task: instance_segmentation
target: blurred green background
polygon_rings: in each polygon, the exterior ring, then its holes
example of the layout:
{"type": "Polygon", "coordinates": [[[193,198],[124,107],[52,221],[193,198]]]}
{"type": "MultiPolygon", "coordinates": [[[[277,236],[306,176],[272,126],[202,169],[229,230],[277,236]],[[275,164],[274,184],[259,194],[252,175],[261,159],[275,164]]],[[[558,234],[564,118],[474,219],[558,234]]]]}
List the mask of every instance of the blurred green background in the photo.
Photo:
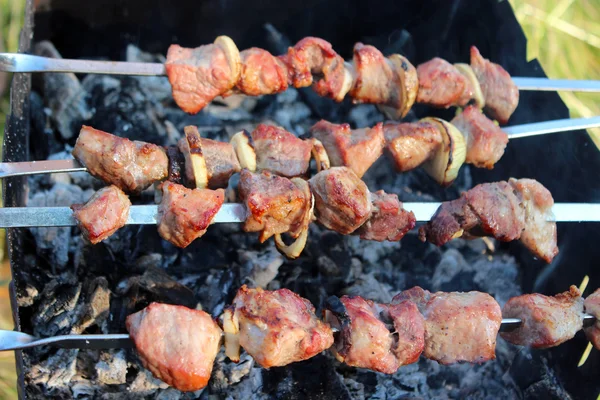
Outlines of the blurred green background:
{"type": "MultiPolygon", "coordinates": [[[[538,58],[547,74],[550,78],[581,79],[600,80],[600,1],[572,0],[509,0],[528,38],[528,59],[538,58]]],[[[0,52],[13,52],[17,50],[19,36],[24,10],[24,0],[0,0],[0,52]]],[[[9,266],[5,256],[6,252],[4,233],[0,231],[0,329],[13,329],[7,287],[10,276],[9,266]]],[[[597,93],[561,93],[562,98],[570,109],[572,117],[588,117],[600,115],[600,104],[597,93]]],[[[0,399],[16,399],[14,357],[11,352],[0,353],[0,399]]],[[[0,73],[0,140],[3,134],[6,116],[8,112],[10,75],[0,73]]],[[[600,149],[600,129],[589,130],[596,144],[600,149]]]]}

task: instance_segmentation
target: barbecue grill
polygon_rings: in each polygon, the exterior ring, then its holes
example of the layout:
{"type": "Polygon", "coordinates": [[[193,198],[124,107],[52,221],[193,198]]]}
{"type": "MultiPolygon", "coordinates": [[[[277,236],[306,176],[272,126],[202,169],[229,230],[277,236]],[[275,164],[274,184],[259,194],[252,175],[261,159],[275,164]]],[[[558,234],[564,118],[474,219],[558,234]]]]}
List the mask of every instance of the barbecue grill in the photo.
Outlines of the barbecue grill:
{"type": "MultiPolygon", "coordinates": [[[[549,266],[534,258],[518,244],[493,243],[495,250],[488,249],[483,241],[458,241],[440,249],[419,242],[415,234],[409,234],[399,243],[369,243],[312,227],[304,255],[295,261],[284,260],[271,245],[262,245],[234,224],[218,224],[184,251],[162,242],[153,227],[126,226],[107,243],[92,247],[81,241],[73,228],[53,228],[49,230],[8,229],[12,273],[11,298],[17,330],[47,336],[71,333],[123,333],[125,317],[152,301],[201,307],[214,316],[230,303],[240,283],[287,287],[322,308],[327,295],[355,294],[385,302],[391,293],[416,285],[435,290],[482,290],[502,301],[524,292],[559,293],[588,275],[590,289],[600,287],[600,273],[596,267],[600,252],[595,240],[600,233],[599,223],[562,223],[558,225],[559,254],[549,266]]],[[[351,58],[352,45],[359,41],[405,55],[416,65],[437,56],[454,63],[467,61],[471,44],[514,76],[544,77],[538,61],[525,61],[526,40],[507,1],[371,1],[312,1],[282,6],[276,1],[249,2],[240,0],[195,2],[135,1],[99,0],[82,8],[80,2],[61,0],[40,2],[36,11],[29,0],[19,51],[28,53],[36,42],[50,40],[64,58],[159,62],[172,42],[191,47],[212,42],[218,35],[229,35],[240,48],[261,47],[278,54],[305,36],[325,37],[345,59],[351,58]]],[[[211,385],[199,396],[283,398],[512,398],[595,398],[600,391],[600,353],[593,351],[583,367],[576,365],[587,343],[581,332],[573,340],[550,350],[517,349],[498,339],[497,360],[483,365],[440,366],[425,359],[390,376],[344,367],[325,354],[288,367],[261,370],[247,358],[237,366],[218,359],[211,385]]],[[[273,121],[300,135],[320,118],[364,128],[384,119],[372,105],[335,104],[304,88],[235,104],[218,102],[196,116],[185,115],[165,95],[165,78],[79,75],[92,126],[133,139],[166,145],[186,125],[198,125],[203,135],[218,139],[259,122],[273,121]]],[[[421,171],[396,175],[384,161],[378,161],[363,178],[370,188],[381,188],[407,202],[451,200],[476,184],[524,177],[536,179],[549,189],[556,202],[599,203],[600,195],[596,175],[600,167],[600,154],[583,130],[564,133],[529,137],[511,143],[493,170],[463,168],[453,186],[443,189],[421,171]]],[[[21,398],[117,398],[126,395],[154,398],[189,398],[153,379],[127,350],[86,350],[39,348],[16,352],[21,398]]],[[[42,160],[72,147],[76,138],[58,134],[57,122],[49,119],[43,107],[52,108],[50,91],[40,75],[15,74],[11,92],[11,110],[5,135],[4,161],[42,160]]],[[[67,179],[62,176],[13,177],[2,180],[6,206],[21,207],[25,205],[64,206],[87,199],[90,189],[102,186],[81,172],[67,179]]],[[[510,125],[568,118],[568,111],[555,92],[523,91],[510,125]]],[[[454,111],[415,105],[407,117],[409,121],[432,115],[451,121],[454,111]]],[[[78,117],[73,115],[60,126],[77,131],[78,117]]],[[[148,204],[151,199],[143,195],[137,203],[148,204]]]]}

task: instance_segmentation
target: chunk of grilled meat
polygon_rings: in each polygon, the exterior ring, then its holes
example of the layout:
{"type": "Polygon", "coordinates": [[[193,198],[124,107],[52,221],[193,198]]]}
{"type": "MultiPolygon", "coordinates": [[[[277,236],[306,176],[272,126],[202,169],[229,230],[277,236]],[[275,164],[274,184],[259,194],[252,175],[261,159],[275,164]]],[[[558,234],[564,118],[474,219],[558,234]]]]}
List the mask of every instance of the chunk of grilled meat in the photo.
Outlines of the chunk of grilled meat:
{"type": "Polygon", "coordinates": [[[519,99],[519,91],[507,71],[499,65],[488,60],[482,57],[478,49],[472,45],[470,55],[471,57],[470,64],[479,82],[485,101],[485,106],[484,110],[493,118],[498,120],[502,124],[506,124],[517,107],[519,99]]]}
{"type": "Polygon", "coordinates": [[[112,185],[98,190],[85,204],[74,204],[70,207],[73,211],[73,216],[82,232],[83,236],[93,244],[97,244],[110,236],[120,228],[126,224],[129,214],[131,203],[127,195],[116,186],[112,185]]]}
{"type": "Polygon", "coordinates": [[[357,296],[344,296],[339,299],[333,297],[328,299],[325,320],[333,327],[339,330],[334,345],[331,349],[334,355],[339,361],[351,366],[368,369],[389,374],[395,373],[401,364],[395,354],[394,337],[382,319],[381,313],[387,311],[385,305],[381,305],[357,296]]]}
{"type": "Polygon", "coordinates": [[[356,232],[361,239],[381,241],[398,241],[402,239],[408,231],[414,228],[416,224],[416,219],[413,212],[404,209],[396,194],[388,194],[381,190],[370,194],[372,206],[371,216],[356,232]]]}
{"type": "Polygon", "coordinates": [[[198,47],[193,49],[189,48],[184,48],[178,45],[171,45],[168,50],[165,66],[167,75],[172,87],[173,98],[179,107],[187,113],[194,114],[198,112],[218,96],[227,93],[237,82],[241,73],[240,53],[232,40],[225,36],[220,36],[211,44],[198,47]]]}
{"type": "Polygon", "coordinates": [[[465,106],[471,98],[462,94],[472,92],[470,84],[457,68],[441,58],[435,57],[429,61],[419,65],[417,69],[419,84],[419,90],[417,96],[417,102],[422,103],[441,108],[448,108],[454,106],[465,106]]]}
{"type": "Polygon", "coordinates": [[[385,57],[379,50],[372,46],[358,43],[354,45],[353,63],[355,78],[352,88],[349,93],[355,103],[360,103],[377,104],[396,111],[396,116],[401,117],[404,113],[404,105],[408,101],[407,97],[406,88],[403,84],[403,77],[404,71],[400,65],[385,57]]]}
{"type": "Polygon", "coordinates": [[[500,328],[502,317],[500,306],[489,294],[478,292],[452,292],[448,293],[440,292],[430,294],[426,291],[414,291],[406,295],[400,295],[395,297],[392,302],[407,301],[414,296],[414,301],[421,302],[426,300],[425,304],[418,304],[422,308],[425,321],[425,345],[423,355],[442,364],[450,364],[461,362],[481,363],[495,358],[496,337],[500,328]]]}
{"type": "Polygon", "coordinates": [[[230,354],[236,354],[230,347],[240,345],[264,368],[283,366],[308,359],[328,348],[333,344],[333,334],[330,326],[316,317],[314,307],[309,301],[286,289],[267,291],[260,289],[249,289],[244,285],[239,290],[231,306],[225,311],[223,324],[226,335],[226,347],[229,347],[230,354]]]}
{"type": "Polygon", "coordinates": [[[378,123],[372,128],[367,128],[351,130],[349,124],[334,124],[324,120],[321,120],[310,129],[311,136],[319,140],[323,145],[327,152],[330,162],[332,166],[345,166],[350,168],[360,179],[368,169],[382,154],[385,143],[382,123],[378,123]]]}
{"type": "Polygon", "coordinates": [[[600,289],[598,289],[584,300],[584,304],[585,312],[594,316],[596,320],[592,326],[585,328],[585,333],[589,341],[594,345],[596,349],[600,350],[600,289]]]}
{"type": "Polygon", "coordinates": [[[557,346],[572,338],[583,327],[583,312],[584,302],[577,287],[571,286],[569,291],[553,296],[547,296],[540,294],[527,294],[511,298],[505,305],[502,311],[503,318],[519,318],[522,322],[519,328],[509,332],[504,332],[500,334],[502,338],[513,344],[538,348],[545,348],[557,346]]]}
{"type": "Polygon", "coordinates": [[[213,364],[220,347],[222,331],[212,319],[210,315],[203,311],[190,309],[182,306],[153,303],[144,309],[127,317],[126,326],[144,366],[152,372],[155,377],[181,391],[196,391],[206,387],[211,375],[213,364]]]}
{"type": "Polygon", "coordinates": [[[436,123],[429,121],[419,121],[414,123],[386,123],[384,126],[384,133],[387,146],[386,148],[395,165],[396,169],[400,172],[405,172],[419,167],[433,156],[438,148],[442,143],[442,133],[436,123]]]}
{"type": "Polygon", "coordinates": [[[467,153],[465,162],[480,168],[492,169],[495,163],[499,161],[503,154],[508,142],[508,135],[489,119],[475,106],[468,106],[450,122],[464,135],[467,145],[467,153]]]}
{"type": "Polygon", "coordinates": [[[168,158],[164,149],[153,144],[139,141],[132,141],[83,125],[72,153],[75,158],[88,169],[89,173],[107,183],[112,184],[127,192],[138,193],[145,189],[155,182],[165,179],[168,175],[168,158]]]}
{"type": "Polygon", "coordinates": [[[339,102],[343,100],[351,85],[351,77],[347,71],[344,63],[344,59],[335,52],[330,43],[322,39],[313,37],[306,37],[293,46],[288,49],[288,53],[278,57],[287,66],[288,72],[288,83],[292,84],[295,88],[307,87],[312,85],[314,91],[321,96],[330,98],[339,102]]]}
{"type": "Polygon", "coordinates": [[[278,175],[290,178],[306,175],[310,162],[312,146],[311,142],[299,138],[282,128],[263,124],[259,124],[251,134],[252,142],[256,155],[256,164],[258,170],[266,170],[278,175]]]}
{"type": "Polygon", "coordinates": [[[397,337],[393,349],[395,355],[400,366],[411,364],[417,362],[424,349],[425,343],[425,321],[423,316],[414,302],[406,300],[393,301],[387,308],[389,316],[393,323],[394,330],[393,335],[397,337]]]}
{"type": "Polygon", "coordinates": [[[165,182],[161,185],[162,199],[158,207],[157,225],[159,235],[164,239],[181,248],[187,247],[190,243],[204,234],[224,202],[224,190],[196,189],[188,189],[181,185],[169,182],[165,182]]]}
{"type": "Polygon", "coordinates": [[[554,201],[550,192],[540,183],[532,179],[518,179],[510,178],[509,182],[521,198],[525,213],[525,225],[520,240],[535,256],[549,263],[552,261],[559,251],[557,245],[557,227],[555,222],[548,222],[548,219],[553,216],[552,211],[554,201]]]}
{"type": "Polygon", "coordinates": [[[242,66],[240,78],[236,85],[236,89],[242,93],[251,96],[267,95],[281,92],[287,90],[288,86],[288,71],[286,65],[278,58],[265,50],[257,48],[251,48],[242,51],[240,55],[242,66]]]}
{"type": "Polygon", "coordinates": [[[241,171],[238,189],[240,200],[245,204],[249,214],[243,226],[245,232],[260,232],[258,240],[262,243],[272,236],[279,233],[288,233],[294,237],[298,235],[305,221],[306,208],[311,206],[311,199],[306,197],[305,193],[290,180],[264,171],[260,173],[253,173],[245,169],[241,171]]]}
{"type": "Polygon", "coordinates": [[[353,171],[346,167],[333,167],[315,174],[309,181],[310,187],[315,199],[315,214],[319,223],[327,228],[342,234],[349,234],[355,231],[369,219],[372,207],[369,192],[365,183],[357,177],[353,171]]]}
{"type": "Polygon", "coordinates": [[[498,182],[481,184],[462,194],[459,199],[443,203],[429,222],[419,229],[419,236],[422,241],[429,241],[439,247],[454,238],[462,237],[468,239],[484,236],[491,236],[501,241],[510,241],[520,239],[527,248],[536,256],[550,263],[558,251],[556,240],[556,222],[546,221],[550,215],[553,201],[549,191],[536,181],[527,179],[512,179],[508,182],[498,182]]]}

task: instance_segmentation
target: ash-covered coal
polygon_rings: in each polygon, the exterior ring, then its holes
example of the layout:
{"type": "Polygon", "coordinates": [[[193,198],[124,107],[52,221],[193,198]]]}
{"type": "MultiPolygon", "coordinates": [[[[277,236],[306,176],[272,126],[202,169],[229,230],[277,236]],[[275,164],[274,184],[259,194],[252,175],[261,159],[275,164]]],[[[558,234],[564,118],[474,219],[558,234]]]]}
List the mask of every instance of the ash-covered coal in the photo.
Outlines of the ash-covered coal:
{"type": "MultiPolygon", "coordinates": [[[[31,229],[25,250],[26,268],[15,270],[22,329],[41,336],[77,333],[124,333],[126,316],[156,301],[202,308],[215,316],[222,312],[242,284],[273,289],[287,287],[320,307],[329,295],[357,294],[380,302],[389,302],[398,291],[417,285],[430,290],[457,291],[480,290],[494,295],[501,304],[521,292],[517,262],[496,242],[494,251],[483,240],[470,241],[457,240],[442,249],[420,242],[413,230],[399,243],[371,242],[330,232],[316,225],[311,227],[309,241],[301,257],[293,261],[284,259],[275,249],[273,243],[259,244],[256,235],[243,233],[237,224],[211,226],[206,234],[183,251],[160,239],[154,226],[126,226],[103,243],[93,246],[81,239],[77,228],[55,228],[31,229]]],[[[200,392],[183,394],[163,384],[144,369],[132,350],[74,350],[39,348],[24,351],[26,393],[29,398],[176,399],[203,398],[379,399],[420,398],[452,399],[473,398],[513,398],[552,391],[556,398],[567,398],[542,355],[538,363],[547,367],[535,380],[515,381],[511,375],[523,373],[510,367],[516,355],[527,358],[528,351],[515,348],[498,339],[497,360],[480,365],[463,364],[446,367],[425,359],[401,369],[393,376],[345,367],[327,353],[285,368],[260,369],[248,355],[235,365],[219,354],[209,387],[200,392]]],[[[276,96],[253,99],[234,97],[212,104],[196,116],[186,115],[171,100],[169,82],[163,77],[111,77],[88,74],[81,83],[91,115],[84,123],[121,136],[163,145],[176,144],[185,125],[196,125],[204,137],[227,141],[235,132],[265,122],[280,125],[301,136],[321,117],[359,127],[371,126],[384,119],[373,105],[329,107],[316,114],[316,98],[294,88],[276,96]]],[[[457,181],[450,189],[442,189],[421,171],[396,175],[389,162],[382,158],[363,177],[372,191],[379,189],[398,194],[402,201],[425,201],[453,199],[473,185],[468,167],[464,167],[457,181]]],[[[30,178],[29,206],[66,206],[84,201],[102,184],[86,174],[38,176],[30,178]]],[[[48,124],[36,123],[34,135],[46,137],[50,158],[66,158],[74,141],[66,135],[47,135],[48,124]]],[[[127,54],[130,61],[163,61],[159,56],[149,55],[130,45],[127,54]]],[[[34,108],[32,116],[49,115],[52,125],[54,110],[34,108]]],[[[136,204],[152,202],[151,190],[132,201],[136,204]]],[[[35,101],[31,103],[43,108],[43,102],[35,101]]],[[[57,127],[70,125],[62,120],[57,127]]]]}

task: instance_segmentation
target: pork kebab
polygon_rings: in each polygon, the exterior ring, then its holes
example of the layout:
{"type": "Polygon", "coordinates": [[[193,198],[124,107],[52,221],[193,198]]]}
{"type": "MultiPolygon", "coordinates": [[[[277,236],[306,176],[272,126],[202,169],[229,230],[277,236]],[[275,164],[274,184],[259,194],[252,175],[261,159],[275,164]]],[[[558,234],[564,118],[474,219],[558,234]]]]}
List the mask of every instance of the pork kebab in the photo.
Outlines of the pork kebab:
{"type": "Polygon", "coordinates": [[[180,108],[189,113],[197,113],[217,97],[238,93],[251,96],[268,95],[285,91],[289,87],[299,88],[311,86],[318,95],[340,102],[348,95],[354,103],[376,104],[388,118],[397,119],[405,116],[415,102],[443,108],[473,104],[485,110],[490,116],[504,125],[518,106],[519,91],[509,75],[501,66],[483,58],[476,47],[471,47],[469,64],[452,64],[440,58],[435,58],[415,68],[405,57],[395,53],[386,57],[375,47],[359,43],[354,46],[352,62],[347,62],[335,52],[329,42],[315,37],[306,37],[289,49],[286,55],[274,56],[264,49],[250,48],[240,52],[232,39],[226,36],[220,36],[213,43],[195,48],[184,48],[175,44],[169,47],[165,67],[172,88],[173,98],[180,108]]]}
{"type": "Polygon", "coordinates": [[[150,143],[129,140],[86,126],[82,127],[72,155],[94,176],[127,192],[138,193],[155,183],[165,179],[194,188],[226,188],[231,176],[244,168],[253,172],[265,170],[287,178],[307,177],[312,156],[315,160],[318,171],[333,166],[347,166],[361,178],[385,151],[398,171],[405,172],[420,166],[438,183],[448,186],[455,180],[464,161],[477,167],[492,168],[501,157],[508,141],[508,135],[471,105],[449,123],[438,118],[427,118],[415,123],[380,123],[371,128],[353,129],[347,124],[335,124],[322,120],[310,129],[311,139],[302,139],[280,127],[260,124],[251,132],[243,131],[233,135],[229,143],[201,137],[197,127],[187,126],[184,130],[185,136],[174,146],[165,149],[150,143]]]}
{"type": "MultiPolygon", "coordinates": [[[[245,207],[247,213],[242,228],[245,232],[258,232],[260,243],[274,236],[277,248],[290,259],[300,255],[307,241],[309,226],[315,219],[323,227],[345,235],[357,235],[366,240],[387,241],[398,241],[416,225],[416,219],[412,212],[404,209],[397,196],[383,191],[370,192],[365,183],[348,167],[333,167],[318,173],[308,181],[298,178],[285,178],[266,171],[259,173],[242,170],[236,196],[245,207]],[[296,240],[289,246],[283,240],[284,233],[296,240]]],[[[501,241],[519,240],[537,257],[550,263],[558,252],[556,230],[556,223],[552,221],[553,200],[549,191],[537,181],[529,179],[511,179],[507,182],[481,184],[463,194],[459,199],[443,203],[428,223],[420,228],[419,235],[421,239],[440,246],[455,238],[462,237],[469,239],[489,235],[501,241]]],[[[179,247],[185,247],[204,234],[223,204],[225,197],[224,189],[190,189],[167,180],[159,188],[162,198],[158,207],[157,225],[160,236],[179,247]]],[[[117,187],[113,185],[102,189],[83,205],[73,205],[74,216],[84,235],[93,243],[102,241],[126,224],[131,204],[125,194],[117,187]]]]}
{"type": "Polygon", "coordinates": [[[224,343],[226,357],[235,362],[239,362],[241,347],[263,368],[281,367],[308,359],[328,349],[338,361],[350,366],[390,374],[396,373],[400,367],[417,362],[421,356],[445,365],[462,362],[479,363],[495,359],[497,335],[515,345],[542,348],[557,346],[574,337],[584,326],[584,320],[596,318],[595,324],[585,328],[586,335],[598,349],[599,317],[598,306],[599,290],[584,300],[576,287],[555,296],[528,294],[511,298],[502,309],[491,295],[480,292],[430,292],[419,287],[408,289],[395,296],[389,304],[376,303],[358,296],[330,297],[326,302],[323,321],[316,316],[314,306],[307,300],[286,289],[271,291],[242,286],[231,304],[216,321],[204,311],[173,305],[154,303],[127,317],[126,326],[141,361],[157,378],[182,391],[194,391],[204,388],[208,383],[220,345],[224,343]],[[503,318],[518,318],[518,328],[501,332],[503,318]]]}

